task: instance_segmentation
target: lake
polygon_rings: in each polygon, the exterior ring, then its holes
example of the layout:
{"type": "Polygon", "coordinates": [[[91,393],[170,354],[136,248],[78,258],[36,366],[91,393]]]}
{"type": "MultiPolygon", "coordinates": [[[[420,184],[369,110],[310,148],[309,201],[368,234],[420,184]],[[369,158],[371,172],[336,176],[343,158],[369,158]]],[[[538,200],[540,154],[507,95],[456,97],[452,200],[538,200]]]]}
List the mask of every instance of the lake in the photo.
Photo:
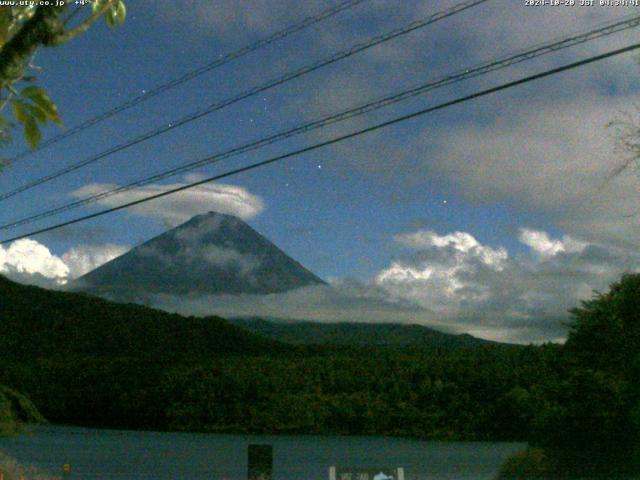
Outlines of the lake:
{"type": "Polygon", "coordinates": [[[72,466],[71,479],[145,479],[166,480],[187,479],[191,480],[210,479],[246,480],[247,467],[247,445],[254,443],[273,445],[274,459],[274,480],[327,480],[329,466],[404,467],[406,480],[434,480],[493,479],[501,463],[508,455],[525,446],[517,443],[465,442],[433,442],[384,437],[287,436],[222,435],[212,434],[144,432],[49,426],[34,428],[32,435],[0,439],[0,450],[17,459],[20,463],[33,465],[49,473],[61,475],[63,463],[68,463],[72,466]]]}

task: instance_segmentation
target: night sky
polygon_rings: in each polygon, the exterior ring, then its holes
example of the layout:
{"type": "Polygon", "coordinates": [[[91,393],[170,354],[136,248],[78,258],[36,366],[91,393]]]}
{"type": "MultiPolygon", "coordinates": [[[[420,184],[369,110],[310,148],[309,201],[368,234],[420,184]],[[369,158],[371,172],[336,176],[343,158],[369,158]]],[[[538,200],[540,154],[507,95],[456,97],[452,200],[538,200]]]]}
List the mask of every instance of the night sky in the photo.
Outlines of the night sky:
{"type": "MultiPolygon", "coordinates": [[[[640,54],[630,53],[449,108],[301,156],[127,210],[0,247],[0,271],[26,282],[59,285],[197,214],[213,210],[238,215],[313,272],[357,297],[386,303],[387,319],[433,325],[495,339],[526,342],[563,339],[566,310],[618,278],[625,271],[639,269],[639,177],[634,167],[607,181],[607,176],[628,158],[610,121],[638,119],[640,54]]],[[[530,47],[640,13],[637,7],[526,6],[524,0],[493,0],[238,103],[2,202],[0,220],[4,223],[284,130],[360,103],[414,86],[530,47]]],[[[333,1],[255,0],[127,0],[128,16],[124,26],[111,30],[102,21],[81,37],[56,49],[41,49],[35,59],[39,81],[56,102],[66,125],[71,127],[110,108],[337,3],[333,1]]],[[[369,0],[318,24],[190,81],[87,130],[16,162],[0,174],[0,192],[6,192],[224,99],[374,36],[456,5],[453,1],[369,0]]],[[[422,95],[379,111],[292,139],[26,226],[0,232],[0,238],[7,238],[257,161],[527,75],[638,42],[637,28],[422,95]]],[[[15,143],[4,152],[7,158],[27,148],[18,134],[15,143]]],[[[319,320],[356,318],[350,315],[308,315],[319,320]]],[[[45,139],[62,131],[54,126],[45,129],[45,139]]]]}

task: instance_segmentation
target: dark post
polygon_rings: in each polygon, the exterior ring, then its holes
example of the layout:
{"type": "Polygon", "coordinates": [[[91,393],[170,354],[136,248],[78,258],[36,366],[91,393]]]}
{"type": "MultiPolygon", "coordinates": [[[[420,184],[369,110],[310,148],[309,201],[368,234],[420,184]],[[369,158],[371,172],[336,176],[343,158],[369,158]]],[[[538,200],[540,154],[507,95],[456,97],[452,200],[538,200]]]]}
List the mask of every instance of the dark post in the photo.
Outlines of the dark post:
{"type": "Polygon", "coordinates": [[[249,445],[248,450],[248,480],[272,480],[273,458],[273,447],[270,445],[249,445]]]}

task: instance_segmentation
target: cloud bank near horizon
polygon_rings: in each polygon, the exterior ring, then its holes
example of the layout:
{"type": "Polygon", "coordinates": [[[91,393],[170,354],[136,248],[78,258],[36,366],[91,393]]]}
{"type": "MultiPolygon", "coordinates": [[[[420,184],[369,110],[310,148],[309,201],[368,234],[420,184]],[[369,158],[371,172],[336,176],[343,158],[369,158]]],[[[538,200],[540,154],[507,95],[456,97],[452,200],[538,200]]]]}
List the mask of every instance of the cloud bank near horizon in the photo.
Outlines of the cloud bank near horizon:
{"type": "MultiPolygon", "coordinates": [[[[339,279],[326,286],[307,287],[279,294],[263,295],[240,295],[188,296],[156,295],[144,300],[152,306],[188,315],[258,316],[327,322],[390,322],[420,324],[455,333],[466,333],[494,340],[524,343],[561,340],[565,337],[569,310],[591,296],[594,290],[603,291],[626,271],[640,271],[640,254],[587,242],[566,235],[555,239],[546,232],[522,227],[517,238],[526,251],[512,255],[505,247],[484,245],[468,232],[452,232],[443,234],[423,229],[397,234],[394,239],[405,251],[369,280],[339,279]]],[[[43,244],[27,239],[15,242],[6,248],[0,247],[0,273],[20,282],[59,288],[67,282],[125,252],[128,248],[116,245],[80,245],[59,256],[53,255],[43,244]]]]}
{"type": "MultiPolygon", "coordinates": [[[[583,241],[566,235],[556,239],[547,232],[528,228],[521,228],[517,237],[522,246],[522,252],[510,253],[506,247],[481,244],[471,233],[459,231],[441,234],[431,230],[421,229],[395,235],[395,241],[405,251],[369,280],[337,279],[327,286],[312,286],[279,294],[261,295],[152,295],[140,300],[152,306],[188,315],[257,316],[328,322],[389,322],[421,324],[456,333],[469,333],[483,338],[513,342],[561,341],[565,336],[569,310],[592,296],[594,290],[604,291],[626,271],[640,271],[640,254],[583,241]]],[[[31,269],[56,281],[65,277],[63,260],[67,260],[69,271],[84,271],[91,261],[98,263],[117,249],[95,249],[79,248],[59,259],[42,257],[42,265],[36,269],[31,265],[31,269]],[[75,268],[69,260],[83,255],[91,256],[91,260],[77,261],[75,268]]],[[[162,260],[169,266],[176,259],[168,257],[162,260]]]]}
{"type": "Polygon", "coordinates": [[[262,296],[248,295],[234,296],[226,295],[178,297],[168,295],[156,296],[148,300],[153,306],[188,315],[216,315],[235,317],[258,316],[326,322],[391,322],[426,325],[454,333],[466,333],[493,340],[523,343],[564,340],[567,330],[568,310],[592,296],[594,290],[603,291],[623,273],[640,270],[640,255],[580,241],[568,236],[553,238],[546,232],[522,228],[517,239],[527,248],[525,252],[512,255],[505,248],[483,245],[467,232],[456,232],[440,235],[433,231],[422,230],[396,235],[396,241],[407,249],[407,253],[394,261],[369,281],[335,280],[328,286],[314,286],[280,294],[262,296]]]}

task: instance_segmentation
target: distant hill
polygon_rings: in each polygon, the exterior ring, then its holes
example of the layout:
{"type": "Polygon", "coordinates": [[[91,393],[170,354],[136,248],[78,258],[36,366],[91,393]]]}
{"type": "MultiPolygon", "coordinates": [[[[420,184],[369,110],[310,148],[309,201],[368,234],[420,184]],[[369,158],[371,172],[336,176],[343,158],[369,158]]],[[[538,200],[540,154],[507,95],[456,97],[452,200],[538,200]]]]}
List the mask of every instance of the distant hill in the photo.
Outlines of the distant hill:
{"type": "Polygon", "coordinates": [[[368,323],[324,323],[301,321],[266,320],[258,318],[236,318],[228,320],[233,324],[255,334],[274,340],[292,344],[305,345],[328,345],[362,347],[371,346],[399,346],[433,348],[452,348],[473,347],[485,345],[500,345],[499,343],[477,338],[467,334],[458,335],[441,332],[425,326],[387,323],[380,324],[368,323]]]}
{"type": "Polygon", "coordinates": [[[144,357],[158,360],[219,357],[228,354],[254,354],[285,348],[277,342],[265,339],[240,329],[217,317],[200,318],[186,317],[132,304],[119,304],[84,294],[46,290],[38,287],[21,285],[0,276],[0,297],[2,301],[0,312],[0,359],[15,361],[37,358],[76,356],[144,357]]]}
{"type": "Polygon", "coordinates": [[[237,358],[249,358],[253,356],[286,354],[294,348],[240,329],[217,317],[198,318],[186,317],[132,304],[119,304],[82,293],[59,292],[18,284],[0,276],[0,383],[27,395],[48,420],[55,422],[127,428],[161,428],[168,399],[164,383],[177,377],[169,374],[185,365],[191,366],[237,358]]]}
{"type": "Polygon", "coordinates": [[[278,293],[310,285],[325,284],[322,280],[290,257],[244,222],[236,217],[213,212],[195,217],[183,224],[154,238],[79,278],[71,287],[115,300],[144,302],[148,295],[159,294],[181,295],[188,294],[204,295],[225,294],[263,294],[278,293]]]}

